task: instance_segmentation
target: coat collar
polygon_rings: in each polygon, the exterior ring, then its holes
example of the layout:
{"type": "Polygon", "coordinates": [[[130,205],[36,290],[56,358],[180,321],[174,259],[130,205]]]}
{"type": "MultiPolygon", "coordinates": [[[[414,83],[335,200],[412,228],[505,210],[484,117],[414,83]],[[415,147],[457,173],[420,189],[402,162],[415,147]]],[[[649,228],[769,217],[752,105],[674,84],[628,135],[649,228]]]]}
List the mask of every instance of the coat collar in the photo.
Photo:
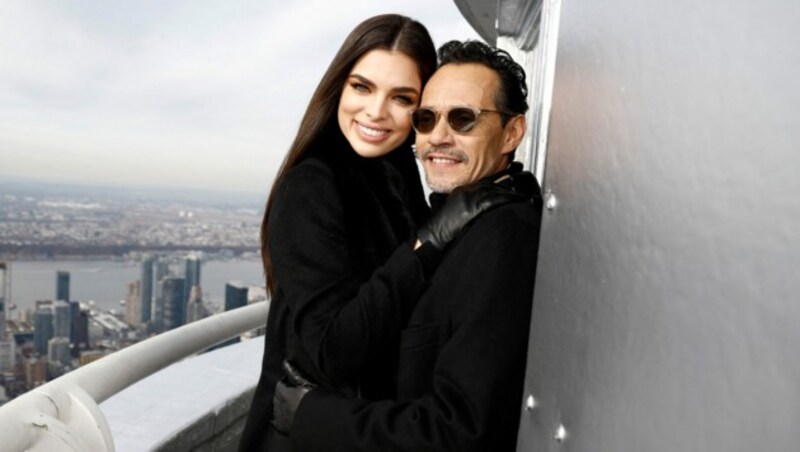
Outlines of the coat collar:
{"type": "MultiPolygon", "coordinates": [[[[523,171],[523,166],[521,162],[512,161],[505,169],[481,179],[476,183],[486,182],[492,180],[497,184],[504,186],[510,190],[530,196],[535,201],[541,198],[541,191],[538,182],[533,174],[527,171],[523,171]]],[[[450,193],[432,193],[428,196],[433,212],[437,211],[443,205],[449,194],[450,193]]]]}

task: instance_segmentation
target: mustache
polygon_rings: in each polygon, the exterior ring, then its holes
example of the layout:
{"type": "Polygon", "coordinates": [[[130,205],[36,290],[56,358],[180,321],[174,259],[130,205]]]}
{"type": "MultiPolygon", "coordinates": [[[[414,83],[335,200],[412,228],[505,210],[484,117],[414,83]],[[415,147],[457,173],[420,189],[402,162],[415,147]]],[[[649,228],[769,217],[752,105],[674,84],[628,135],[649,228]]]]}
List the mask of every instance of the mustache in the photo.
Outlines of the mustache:
{"type": "Polygon", "coordinates": [[[419,150],[418,148],[416,153],[418,158],[422,160],[427,158],[431,153],[435,153],[460,160],[466,162],[469,160],[468,155],[464,152],[460,150],[447,147],[441,147],[429,146],[419,150]]]}

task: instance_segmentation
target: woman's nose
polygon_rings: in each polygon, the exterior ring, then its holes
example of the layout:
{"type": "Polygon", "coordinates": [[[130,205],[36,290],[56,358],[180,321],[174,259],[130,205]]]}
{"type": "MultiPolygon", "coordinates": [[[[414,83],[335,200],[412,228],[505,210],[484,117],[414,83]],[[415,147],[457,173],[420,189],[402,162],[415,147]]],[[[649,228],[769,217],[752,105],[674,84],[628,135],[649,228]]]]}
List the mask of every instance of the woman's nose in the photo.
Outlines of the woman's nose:
{"type": "Polygon", "coordinates": [[[373,119],[379,119],[383,118],[386,114],[386,99],[375,96],[369,103],[366,108],[367,116],[373,119]]]}

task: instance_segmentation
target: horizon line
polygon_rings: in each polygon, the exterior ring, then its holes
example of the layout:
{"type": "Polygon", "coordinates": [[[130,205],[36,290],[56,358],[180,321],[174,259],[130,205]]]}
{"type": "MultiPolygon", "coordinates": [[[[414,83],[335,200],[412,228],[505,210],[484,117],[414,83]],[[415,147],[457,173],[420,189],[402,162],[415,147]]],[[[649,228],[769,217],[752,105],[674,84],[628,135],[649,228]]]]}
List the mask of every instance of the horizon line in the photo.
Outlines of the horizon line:
{"type": "Polygon", "coordinates": [[[131,190],[154,191],[164,190],[175,191],[198,192],[212,192],[222,194],[240,194],[254,196],[265,196],[266,191],[253,189],[235,188],[227,188],[216,186],[201,186],[167,185],[155,183],[145,183],[138,185],[128,183],[98,182],[87,181],[61,180],[43,179],[31,177],[7,176],[0,179],[0,187],[13,187],[18,184],[22,184],[32,186],[39,186],[53,188],[61,187],[76,188],[99,189],[131,190]]]}

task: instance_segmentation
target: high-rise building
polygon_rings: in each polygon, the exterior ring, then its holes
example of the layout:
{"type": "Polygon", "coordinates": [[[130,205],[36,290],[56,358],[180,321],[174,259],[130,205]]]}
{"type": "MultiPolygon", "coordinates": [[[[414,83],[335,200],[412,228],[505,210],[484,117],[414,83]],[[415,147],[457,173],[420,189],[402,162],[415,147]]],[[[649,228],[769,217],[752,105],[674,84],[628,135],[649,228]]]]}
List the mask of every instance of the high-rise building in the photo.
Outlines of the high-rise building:
{"type": "Polygon", "coordinates": [[[9,264],[4,261],[0,261],[0,373],[8,371],[14,367],[15,361],[15,343],[13,338],[7,338],[7,307],[10,297],[10,271],[9,264]]]}
{"type": "Polygon", "coordinates": [[[79,314],[80,316],[80,303],[77,301],[69,301],[70,309],[70,342],[72,345],[73,355],[76,356],[79,349],[78,344],[79,314]]]}
{"type": "MultiPolygon", "coordinates": [[[[168,262],[161,260],[156,261],[154,266],[155,272],[154,282],[160,282],[166,277],[170,274],[170,268],[168,262]]],[[[154,290],[160,290],[160,285],[157,285],[154,290]]]]}
{"type": "Polygon", "coordinates": [[[126,300],[126,308],[125,319],[127,323],[134,327],[138,327],[141,323],[141,314],[142,314],[140,306],[141,300],[141,279],[128,283],[128,288],[126,300]]]}
{"type": "Polygon", "coordinates": [[[33,387],[41,385],[47,381],[47,359],[44,357],[40,358],[30,358],[25,363],[25,367],[26,379],[28,387],[33,387]]]}
{"type": "Polygon", "coordinates": [[[106,351],[96,350],[89,350],[81,353],[79,361],[80,366],[83,366],[102,358],[102,357],[106,356],[110,353],[106,351]]]}
{"type": "Polygon", "coordinates": [[[14,340],[5,340],[0,342],[0,374],[6,372],[12,370],[16,362],[15,357],[16,357],[15,348],[15,344],[14,340]]]}
{"type": "Polygon", "coordinates": [[[62,300],[58,300],[53,304],[54,321],[53,336],[66,338],[68,341],[71,335],[71,309],[69,304],[62,300]]]}
{"type": "Polygon", "coordinates": [[[54,337],[53,318],[53,310],[49,307],[44,307],[37,310],[34,314],[34,346],[37,353],[41,356],[46,356],[47,352],[47,345],[49,340],[54,337]]]}
{"type": "Polygon", "coordinates": [[[242,282],[238,281],[232,281],[225,284],[225,311],[229,311],[241,307],[246,306],[248,301],[248,287],[244,286],[242,282]]]}
{"type": "MultiPolygon", "coordinates": [[[[251,304],[259,302],[263,302],[267,300],[266,286],[251,286],[248,291],[248,304],[251,304]]],[[[251,339],[265,334],[266,330],[266,326],[264,322],[260,327],[241,334],[243,339],[251,339]]]]}
{"type": "Polygon", "coordinates": [[[164,331],[164,319],[163,315],[164,311],[164,300],[161,294],[161,288],[163,284],[163,277],[158,286],[159,288],[159,295],[155,297],[153,302],[152,311],[153,317],[149,323],[150,327],[150,332],[159,333],[164,331]]]}
{"type": "Polygon", "coordinates": [[[76,341],[75,341],[77,350],[86,350],[91,348],[91,344],[89,334],[89,309],[79,309],[76,321],[76,341]]]}
{"type": "Polygon", "coordinates": [[[201,258],[197,255],[192,254],[187,257],[185,261],[185,302],[188,303],[191,289],[196,286],[201,286],[201,267],[202,263],[201,258]]]}
{"type": "Polygon", "coordinates": [[[140,322],[148,322],[151,320],[153,295],[153,269],[155,258],[151,255],[145,253],[142,257],[140,281],[140,310],[141,308],[140,322]]]}
{"type": "Polygon", "coordinates": [[[155,261],[155,271],[153,289],[154,294],[152,303],[151,328],[151,332],[159,332],[163,331],[163,308],[164,302],[162,294],[163,280],[170,275],[170,269],[168,263],[162,260],[155,261]]]}
{"type": "Polygon", "coordinates": [[[200,287],[196,285],[191,288],[186,310],[187,314],[186,323],[190,323],[205,318],[207,314],[205,307],[202,301],[202,291],[200,287]]]}
{"type": "MultiPolygon", "coordinates": [[[[225,284],[225,293],[224,310],[227,312],[247,305],[248,301],[248,293],[249,289],[240,281],[232,281],[225,284]]],[[[219,344],[218,347],[221,347],[240,342],[240,336],[236,336],[219,344]]]]}
{"type": "Polygon", "coordinates": [[[185,304],[184,300],[185,282],[183,278],[173,277],[168,277],[163,279],[162,287],[163,309],[163,331],[167,331],[176,328],[185,324],[185,304]]]}
{"type": "Polygon", "coordinates": [[[71,360],[69,339],[65,337],[54,337],[48,341],[48,351],[47,355],[49,363],[56,363],[64,367],[71,366],[71,360]]]}
{"type": "Polygon", "coordinates": [[[70,301],[70,273],[66,271],[57,271],[56,276],[56,300],[70,301]]]}
{"type": "Polygon", "coordinates": [[[5,261],[0,261],[0,341],[4,341],[6,338],[6,319],[7,321],[6,305],[10,291],[10,271],[9,264],[5,261]]]}

